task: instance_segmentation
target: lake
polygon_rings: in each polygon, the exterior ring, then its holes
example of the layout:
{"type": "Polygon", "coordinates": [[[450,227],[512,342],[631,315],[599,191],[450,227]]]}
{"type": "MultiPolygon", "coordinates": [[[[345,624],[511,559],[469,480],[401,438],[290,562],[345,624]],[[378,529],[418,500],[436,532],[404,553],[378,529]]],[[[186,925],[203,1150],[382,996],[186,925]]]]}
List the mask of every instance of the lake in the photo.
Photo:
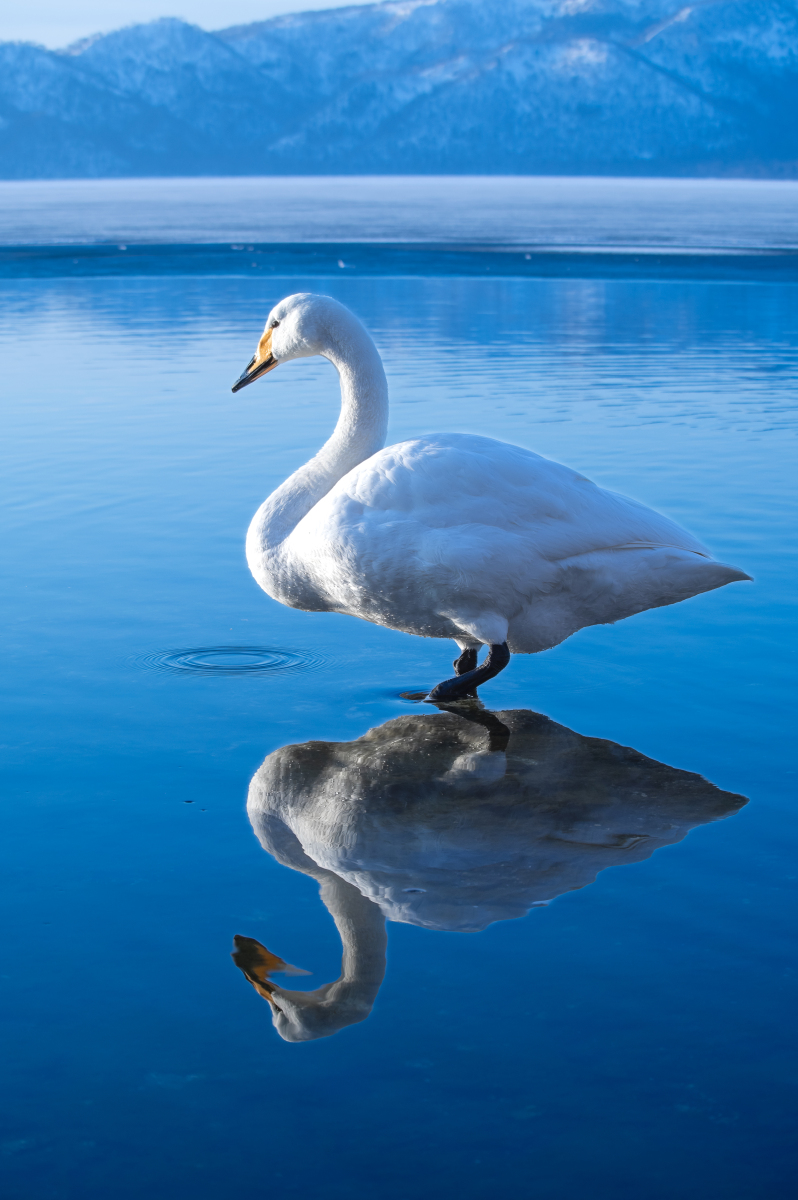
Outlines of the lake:
{"type": "Polygon", "coordinates": [[[366,248],[341,269],[296,246],[286,258],[262,245],[258,270],[228,249],[209,265],[200,251],[138,250],[146,263],[35,253],[0,263],[6,585],[3,590],[3,1023],[7,1044],[0,1166],[12,1200],[258,1195],[487,1200],[499,1194],[555,1199],[787,1198],[794,1190],[796,851],[794,721],[798,289],[792,265],[685,257],[680,265],[576,258],[562,271],[519,256],[512,270],[419,250],[405,263],[366,248]],[[263,497],[322,444],[338,412],[335,370],[321,359],[297,361],[233,396],[272,303],[303,289],[337,296],[364,320],[384,357],[393,402],[389,442],[432,430],[475,432],[526,446],[668,514],[755,580],[580,633],[550,652],[514,658],[469,718],[402,698],[447,677],[455,648],[338,616],[283,609],[258,589],[243,558],[246,527],[263,497]],[[275,985],[289,1015],[276,1030],[269,997],[275,985]],[[274,974],[288,962],[311,975],[274,974]]]}

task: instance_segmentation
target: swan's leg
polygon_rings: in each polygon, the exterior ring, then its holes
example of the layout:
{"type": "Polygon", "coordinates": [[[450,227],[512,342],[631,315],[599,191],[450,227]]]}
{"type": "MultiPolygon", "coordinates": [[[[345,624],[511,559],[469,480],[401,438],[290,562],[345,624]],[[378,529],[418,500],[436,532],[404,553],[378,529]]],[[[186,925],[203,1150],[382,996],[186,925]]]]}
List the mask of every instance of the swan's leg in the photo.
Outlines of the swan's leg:
{"type": "Polygon", "coordinates": [[[477,648],[468,646],[461,650],[461,654],[453,663],[456,675],[460,676],[476,668],[477,664],[477,648]]]}
{"type": "Polygon", "coordinates": [[[448,702],[466,698],[473,694],[475,688],[501,672],[510,661],[510,653],[506,642],[499,644],[491,644],[485,660],[481,665],[462,674],[438,684],[429,694],[429,700],[448,702]]]}

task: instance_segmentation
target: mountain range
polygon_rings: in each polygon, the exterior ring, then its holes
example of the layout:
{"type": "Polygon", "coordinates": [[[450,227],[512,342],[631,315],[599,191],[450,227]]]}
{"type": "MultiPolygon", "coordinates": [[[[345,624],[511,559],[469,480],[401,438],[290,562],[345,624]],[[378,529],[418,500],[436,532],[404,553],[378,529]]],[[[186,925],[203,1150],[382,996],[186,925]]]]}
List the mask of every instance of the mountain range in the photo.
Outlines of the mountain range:
{"type": "Polygon", "coordinates": [[[0,43],[0,178],[301,174],[549,174],[798,176],[798,3],[785,0],[704,0],[682,7],[667,0],[390,0],[379,4],[293,14],[210,33],[172,17],[92,37],[56,52],[28,43],[0,43]]]}

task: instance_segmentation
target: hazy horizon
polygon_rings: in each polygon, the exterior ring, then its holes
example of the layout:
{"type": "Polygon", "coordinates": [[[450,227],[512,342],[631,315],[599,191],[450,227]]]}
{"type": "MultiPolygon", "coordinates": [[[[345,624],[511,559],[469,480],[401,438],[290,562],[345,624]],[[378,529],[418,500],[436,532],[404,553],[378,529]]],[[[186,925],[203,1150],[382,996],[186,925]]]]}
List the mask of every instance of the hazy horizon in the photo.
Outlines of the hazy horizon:
{"type": "Polygon", "coordinates": [[[0,42],[25,41],[42,45],[52,50],[62,49],[83,38],[166,17],[176,17],[211,31],[231,26],[264,20],[287,13],[365,5],[376,0],[290,0],[229,0],[223,11],[211,0],[113,0],[77,0],[67,8],[55,0],[35,0],[27,5],[14,9],[8,7],[0,16],[0,42]]]}

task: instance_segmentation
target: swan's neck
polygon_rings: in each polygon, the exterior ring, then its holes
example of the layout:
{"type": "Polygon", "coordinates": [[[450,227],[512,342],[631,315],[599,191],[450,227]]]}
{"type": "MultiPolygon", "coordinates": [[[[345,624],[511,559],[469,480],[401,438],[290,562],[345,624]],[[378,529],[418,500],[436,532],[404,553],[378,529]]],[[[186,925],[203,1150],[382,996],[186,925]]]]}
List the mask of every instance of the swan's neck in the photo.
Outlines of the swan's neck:
{"type": "Polygon", "coordinates": [[[366,897],[353,885],[331,873],[319,881],[322,900],[333,918],[342,941],[342,965],[340,979],[333,986],[341,998],[344,994],[350,1002],[370,1011],[384,976],[386,967],[386,945],[385,918],[379,907],[366,897]]]}
{"type": "Polygon", "coordinates": [[[262,559],[281,544],[296,526],[342,477],[384,446],[388,416],[388,396],[387,383],[379,353],[364,327],[353,323],[340,330],[320,352],[333,363],[339,374],[341,390],[341,412],[333,434],[316,455],[273,492],[261,507],[252,523],[247,544],[247,556],[256,579],[262,559]]]}

